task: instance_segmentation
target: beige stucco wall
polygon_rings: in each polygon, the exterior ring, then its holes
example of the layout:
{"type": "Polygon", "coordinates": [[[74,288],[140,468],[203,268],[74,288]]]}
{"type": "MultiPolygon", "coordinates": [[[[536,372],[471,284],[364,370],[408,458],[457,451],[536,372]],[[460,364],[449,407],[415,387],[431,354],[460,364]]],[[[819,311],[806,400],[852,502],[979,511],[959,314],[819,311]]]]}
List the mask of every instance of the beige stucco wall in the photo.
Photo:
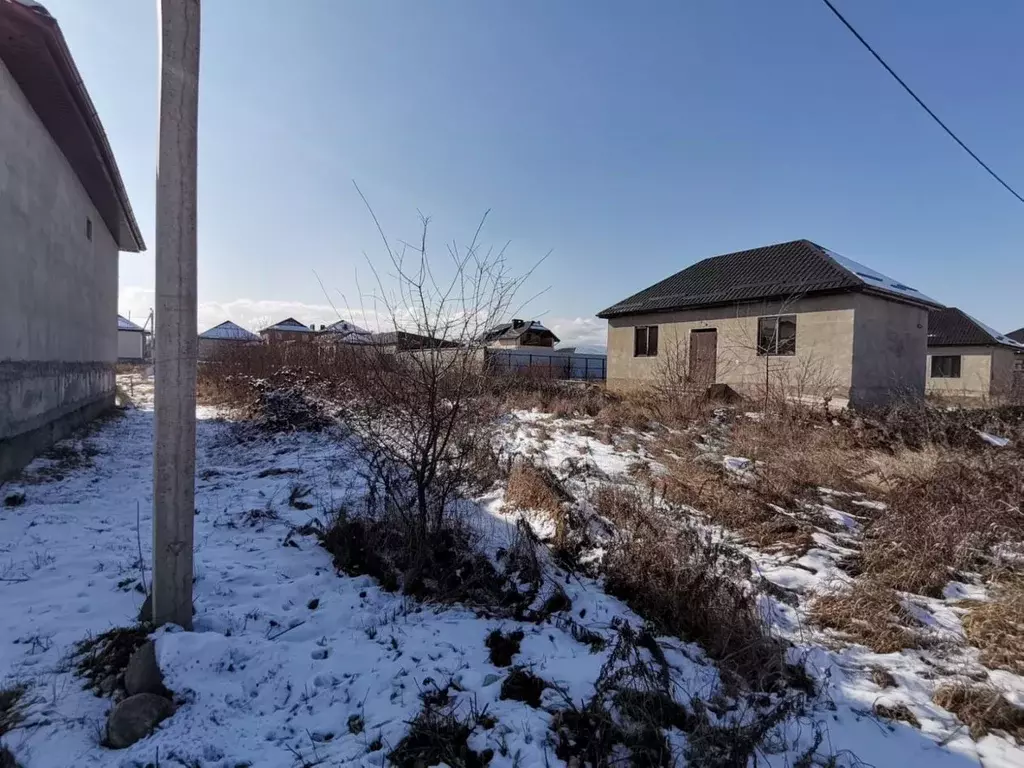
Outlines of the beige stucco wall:
{"type": "Polygon", "coordinates": [[[799,390],[799,394],[847,398],[851,388],[855,321],[855,294],[808,298],[792,302],[773,302],[615,318],[608,322],[608,387],[617,392],[677,378],[675,373],[686,370],[691,330],[715,328],[718,334],[717,382],[726,384],[743,393],[753,395],[764,392],[767,365],[770,387],[784,386],[790,391],[799,390]],[[756,354],[757,318],[779,314],[797,314],[796,355],[765,358],[756,354]],[[659,325],[659,354],[655,357],[633,357],[634,327],[644,325],[659,325]]]}
{"type": "Polygon", "coordinates": [[[934,396],[982,400],[1007,398],[1014,394],[1015,374],[1014,369],[1015,361],[1020,359],[1013,349],[997,346],[988,347],[970,346],[929,347],[927,393],[934,396]],[[931,359],[932,355],[961,355],[961,378],[931,378],[931,359]]]}
{"type": "Polygon", "coordinates": [[[896,302],[866,294],[855,294],[855,325],[851,403],[864,406],[884,404],[893,397],[922,397],[925,393],[927,345],[927,310],[916,306],[896,302]]]}

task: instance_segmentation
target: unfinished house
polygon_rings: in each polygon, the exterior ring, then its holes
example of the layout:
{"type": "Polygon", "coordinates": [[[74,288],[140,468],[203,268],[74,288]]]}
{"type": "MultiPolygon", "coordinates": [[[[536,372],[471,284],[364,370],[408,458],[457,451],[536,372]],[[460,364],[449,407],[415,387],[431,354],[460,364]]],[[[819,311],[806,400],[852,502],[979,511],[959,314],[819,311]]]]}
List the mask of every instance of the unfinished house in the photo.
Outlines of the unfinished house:
{"type": "Polygon", "coordinates": [[[959,401],[990,402],[1018,401],[1024,393],[1024,343],[995,331],[956,307],[931,312],[929,316],[927,395],[959,401]]]}
{"type": "Polygon", "coordinates": [[[486,331],[479,340],[487,346],[505,349],[532,348],[541,348],[552,349],[559,341],[558,337],[538,321],[526,321],[519,319],[514,319],[509,322],[498,325],[486,331]]]}
{"type": "Polygon", "coordinates": [[[105,132],[56,20],[39,3],[0,0],[0,293],[0,481],[16,472],[36,454],[114,404],[118,341],[117,319],[119,251],[142,252],[144,245],[105,132]]]}
{"type": "Polygon", "coordinates": [[[704,393],[713,384],[723,384],[747,396],[762,397],[774,393],[789,398],[827,399],[864,406],[883,404],[896,395],[924,395],[928,310],[942,306],[913,288],[807,240],[798,240],[707,258],[609,307],[597,315],[608,320],[608,387],[620,391],[657,385],[704,393]]]}

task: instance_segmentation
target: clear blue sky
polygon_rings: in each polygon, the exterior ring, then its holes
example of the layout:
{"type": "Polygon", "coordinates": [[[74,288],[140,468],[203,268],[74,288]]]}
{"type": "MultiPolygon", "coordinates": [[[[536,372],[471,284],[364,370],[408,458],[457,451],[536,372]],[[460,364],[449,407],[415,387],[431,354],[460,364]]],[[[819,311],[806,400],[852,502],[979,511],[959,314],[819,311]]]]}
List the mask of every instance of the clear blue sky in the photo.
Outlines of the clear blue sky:
{"type": "MultiPolygon", "coordinates": [[[[513,261],[523,267],[552,250],[530,287],[552,289],[530,307],[570,341],[602,343],[605,328],[594,312],[706,256],[804,236],[887,273],[1004,331],[1024,325],[1024,208],[971,161],[897,86],[818,0],[569,1],[204,0],[200,116],[200,322],[295,314],[301,320],[320,320],[326,303],[312,270],[356,305],[355,275],[369,282],[363,252],[380,259],[372,224],[351,184],[354,178],[370,199],[391,235],[414,238],[417,208],[434,216],[437,238],[466,237],[485,208],[493,209],[487,233],[493,243],[511,239],[513,261]]],[[[1024,101],[1022,94],[1024,5],[1020,0],[838,0],[838,6],[913,87],[976,151],[1018,188],[1024,188],[1024,101]]],[[[108,132],[148,244],[152,247],[158,57],[155,0],[46,0],[60,22],[108,132]]],[[[153,253],[121,256],[122,309],[138,315],[152,305],[153,253]]]]}

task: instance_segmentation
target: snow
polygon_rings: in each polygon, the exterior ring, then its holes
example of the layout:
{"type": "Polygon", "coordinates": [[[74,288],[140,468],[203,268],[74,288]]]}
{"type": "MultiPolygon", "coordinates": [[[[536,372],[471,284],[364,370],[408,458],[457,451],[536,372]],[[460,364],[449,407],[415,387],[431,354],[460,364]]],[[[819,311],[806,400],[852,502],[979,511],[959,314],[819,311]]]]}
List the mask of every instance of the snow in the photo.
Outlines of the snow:
{"type": "Polygon", "coordinates": [[[868,285],[895,294],[941,305],[940,303],[922,293],[916,289],[893,279],[856,261],[848,258],[828,249],[823,248],[824,252],[841,266],[863,280],[868,285]]]}
{"type": "Polygon", "coordinates": [[[226,321],[199,335],[199,338],[206,339],[229,340],[260,341],[260,337],[230,321],[226,321]]]}
{"type": "MultiPolygon", "coordinates": [[[[97,742],[110,702],[83,690],[63,661],[75,642],[114,626],[130,624],[139,611],[140,550],[147,581],[151,535],[152,383],[135,381],[132,389],[142,405],[70,444],[96,451],[88,466],[53,474],[54,460],[38,459],[24,480],[4,486],[3,494],[26,493],[25,505],[0,509],[0,615],[18,619],[0,622],[0,684],[20,680],[32,686],[27,723],[4,738],[24,768],[92,767],[135,768],[148,764],[267,768],[313,764],[381,767],[421,706],[420,692],[455,680],[453,695],[461,712],[485,709],[499,721],[493,730],[476,729],[469,741],[474,750],[495,749],[494,768],[562,765],[548,743],[551,712],[498,698],[506,671],[490,665],[483,639],[493,628],[522,629],[526,636],[515,662],[558,684],[576,704],[588,698],[610,651],[593,652],[552,621],[535,624],[489,619],[467,609],[422,605],[381,589],[372,578],[340,576],[314,538],[297,534],[294,529],[361,494],[360,456],[341,432],[297,433],[245,439],[212,408],[199,408],[196,533],[195,632],[167,628],[156,633],[158,662],[181,705],[155,733],[127,750],[111,751],[97,742]],[[286,502],[294,483],[308,487],[314,508],[301,512],[286,502]],[[353,715],[364,719],[364,731],[352,734],[346,725],[353,715]],[[369,750],[378,736],[384,748],[369,750]]],[[[817,511],[842,526],[843,533],[816,532],[813,549],[798,557],[746,549],[755,574],[797,597],[795,605],[763,595],[761,605],[776,631],[796,645],[791,652],[826,689],[825,704],[785,727],[788,736],[808,747],[811,721],[825,728],[827,749],[871,764],[955,768],[982,763],[988,768],[1023,764],[1024,751],[999,735],[973,742],[958,721],[930,700],[944,668],[978,668],[969,650],[947,662],[923,650],[881,655],[855,645],[841,647],[804,620],[807,599],[850,581],[837,564],[861,529],[855,517],[830,505],[836,496],[824,493],[817,511]],[[906,704],[920,721],[922,729],[878,720],[870,712],[878,702],[906,704]],[[900,687],[881,691],[870,679],[875,665],[890,670],[900,687]]],[[[518,410],[507,419],[505,452],[530,454],[556,468],[582,462],[590,469],[586,482],[620,482],[637,461],[649,461],[640,432],[635,449],[616,447],[579,432],[592,423],[518,410]]],[[[590,578],[558,574],[579,623],[610,640],[615,622],[643,622],[590,578]]],[[[662,636],[679,700],[712,695],[720,680],[699,646],[662,636]]],[[[986,597],[982,588],[955,582],[942,600],[907,596],[908,607],[941,636],[960,634],[958,599],[986,597]]],[[[518,514],[504,509],[500,491],[466,505],[495,546],[505,543],[518,514]]],[[[989,679],[1011,698],[1024,702],[1024,679],[1001,671],[989,679]]],[[[794,751],[759,755],[759,765],[794,765],[794,751]]],[[[543,703],[551,710],[562,703],[549,691],[543,703]]]]}

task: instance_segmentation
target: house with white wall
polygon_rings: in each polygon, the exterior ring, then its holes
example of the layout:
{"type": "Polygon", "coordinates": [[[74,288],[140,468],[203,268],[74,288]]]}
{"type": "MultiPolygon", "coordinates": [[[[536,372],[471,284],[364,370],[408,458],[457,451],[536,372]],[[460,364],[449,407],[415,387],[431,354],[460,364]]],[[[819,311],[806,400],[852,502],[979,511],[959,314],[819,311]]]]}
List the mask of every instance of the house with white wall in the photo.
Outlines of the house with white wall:
{"type": "Polygon", "coordinates": [[[118,266],[119,251],[139,252],[145,248],[105,132],[56,20],[40,4],[23,0],[0,0],[0,276],[0,450],[0,481],[16,472],[40,451],[113,405],[118,344],[117,334],[118,266]]]}

